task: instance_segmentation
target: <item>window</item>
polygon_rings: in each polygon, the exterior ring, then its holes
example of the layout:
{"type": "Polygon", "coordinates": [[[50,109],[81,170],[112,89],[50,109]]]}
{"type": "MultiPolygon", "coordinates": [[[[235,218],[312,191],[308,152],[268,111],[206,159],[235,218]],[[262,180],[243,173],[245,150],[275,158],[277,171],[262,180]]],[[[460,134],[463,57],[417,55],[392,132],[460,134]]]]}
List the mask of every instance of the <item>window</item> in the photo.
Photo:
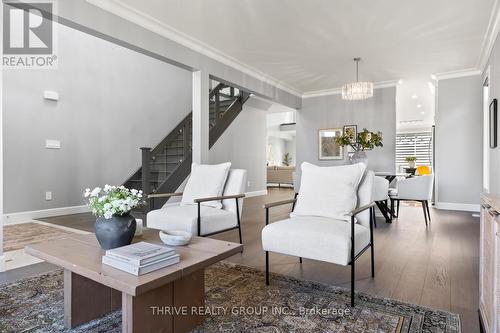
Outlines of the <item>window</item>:
{"type": "Polygon", "coordinates": [[[407,167],[408,163],[405,161],[405,157],[410,156],[416,156],[417,158],[416,165],[425,165],[432,166],[432,153],[433,155],[432,146],[432,132],[403,133],[396,133],[396,171],[404,171],[402,167],[407,167]]]}

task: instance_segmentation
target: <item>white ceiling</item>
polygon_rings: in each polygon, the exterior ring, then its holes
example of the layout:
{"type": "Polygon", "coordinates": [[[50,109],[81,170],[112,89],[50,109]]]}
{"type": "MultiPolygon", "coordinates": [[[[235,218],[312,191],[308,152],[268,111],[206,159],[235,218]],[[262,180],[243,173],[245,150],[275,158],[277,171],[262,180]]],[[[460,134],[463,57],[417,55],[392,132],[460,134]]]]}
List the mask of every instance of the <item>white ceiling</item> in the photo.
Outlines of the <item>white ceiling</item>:
{"type": "MultiPolygon", "coordinates": [[[[295,0],[216,0],[212,1],[202,0],[112,0],[115,5],[132,9],[134,13],[176,31],[194,41],[215,50],[227,58],[255,69],[270,76],[285,86],[303,93],[337,88],[354,78],[353,56],[363,57],[360,67],[360,79],[378,82],[464,70],[479,69],[483,60],[481,56],[494,6],[495,0],[426,0],[412,1],[390,0],[317,0],[313,1],[295,0]]],[[[87,0],[98,5],[107,0],[87,0]]]]}

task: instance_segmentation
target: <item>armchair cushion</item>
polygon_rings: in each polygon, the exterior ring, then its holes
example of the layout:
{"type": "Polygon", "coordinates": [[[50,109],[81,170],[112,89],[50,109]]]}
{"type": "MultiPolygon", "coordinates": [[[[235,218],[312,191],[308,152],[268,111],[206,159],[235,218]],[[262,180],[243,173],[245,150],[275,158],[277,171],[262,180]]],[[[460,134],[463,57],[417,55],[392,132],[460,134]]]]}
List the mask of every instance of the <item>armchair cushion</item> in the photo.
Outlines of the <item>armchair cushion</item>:
{"type": "MultiPolygon", "coordinates": [[[[197,224],[197,206],[193,205],[188,205],[182,206],[178,204],[165,205],[160,209],[150,211],[147,215],[147,227],[160,230],[180,230],[190,232],[196,236],[198,231],[197,224]]],[[[237,226],[237,221],[236,214],[228,211],[206,206],[201,206],[201,235],[218,231],[237,226]]]]}
{"type": "MultiPolygon", "coordinates": [[[[214,165],[200,165],[196,163],[192,163],[191,174],[184,189],[181,204],[182,206],[187,205],[195,205],[194,200],[197,199],[221,196],[223,192],[226,181],[231,164],[230,162],[214,165]]],[[[201,205],[222,209],[222,204],[220,200],[202,202],[201,205]]]]}
{"type": "Polygon", "coordinates": [[[430,200],[432,197],[433,181],[434,177],[433,173],[428,175],[418,176],[410,178],[399,180],[396,185],[396,191],[390,191],[391,198],[395,199],[416,200],[430,200]]]}
{"type": "MultiPolygon", "coordinates": [[[[262,242],[264,250],[274,252],[317,260],[329,262],[342,265],[346,265],[350,262],[351,236],[351,224],[341,220],[320,217],[306,216],[298,216],[269,224],[262,230],[262,242]]],[[[368,228],[360,224],[355,224],[355,250],[357,254],[370,243],[370,232],[368,228]]]]}
{"type": "Polygon", "coordinates": [[[361,163],[350,165],[330,167],[321,167],[305,162],[301,165],[301,181],[300,192],[295,209],[291,216],[318,216],[344,220],[350,220],[349,213],[356,207],[358,199],[357,194],[358,186],[363,176],[366,166],[361,163]]]}
{"type": "Polygon", "coordinates": [[[383,201],[389,199],[389,195],[388,195],[390,191],[389,188],[389,181],[383,177],[375,176],[374,179],[373,193],[373,197],[374,201],[383,201]]]}

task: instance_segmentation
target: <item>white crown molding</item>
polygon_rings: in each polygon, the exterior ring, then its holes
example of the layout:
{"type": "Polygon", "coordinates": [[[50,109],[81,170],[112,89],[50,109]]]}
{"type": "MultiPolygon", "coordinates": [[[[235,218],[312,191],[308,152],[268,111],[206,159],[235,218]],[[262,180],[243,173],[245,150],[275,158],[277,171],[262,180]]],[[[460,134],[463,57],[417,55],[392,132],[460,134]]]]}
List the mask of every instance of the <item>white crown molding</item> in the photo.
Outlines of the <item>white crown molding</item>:
{"type": "Polygon", "coordinates": [[[184,46],[208,57],[218,61],[237,70],[254,77],[277,88],[285,91],[298,97],[302,95],[301,91],[284,83],[269,75],[234,58],[218,50],[207,44],[184,33],[152,17],[125,4],[118,0],[85,0],[89,3],[138,25],[184,46]]]}
{"type": "MultiPolygon", "coordinates": [[[[321,90],[306,92],[302,94],[302,98],[309,98],[333,95],[341,94],[342,90],[341,88],[332,88],[334,89],[329,89],[321,90]]],[[[396,80],[393,80],[389,81],[383,81],[374,83],[374,89],[385,88],[390,87],[394,87],[398,85],[398,81],[396,80]]]]}
{"type": "Polygon", "coordinates": [[[476,67],[482,72],[485,68],[490,56],[500,30],[500,5],[499,0],[495,0],[489,21],[485,36],[482,43],[480,56],[478,63],[476,67]]]}
{"type": "Polygon", "coordinates": [[[443,80],[459,78],[471,76],[480,75],[482,74],[482,70],[481,70],[474,68],[470,68],[472,69],[468,69],[453,71],[442,73],[436,74],[436,75],[438,81],[443,80]]]}

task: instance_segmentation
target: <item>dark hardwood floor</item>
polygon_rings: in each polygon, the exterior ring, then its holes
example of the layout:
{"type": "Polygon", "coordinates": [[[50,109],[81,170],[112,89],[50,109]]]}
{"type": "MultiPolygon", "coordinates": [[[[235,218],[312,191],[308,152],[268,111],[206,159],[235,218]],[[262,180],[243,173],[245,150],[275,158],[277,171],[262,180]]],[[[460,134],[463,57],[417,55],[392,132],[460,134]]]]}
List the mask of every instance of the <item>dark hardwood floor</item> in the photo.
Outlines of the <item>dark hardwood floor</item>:
{"type": "MultiPolygon", "coordinates": [[[[478,304],[479,238],[479,219],[466,212],[446,211],[431,209],[432,223],[426,230],[421,206],[402,206],[399,219],[387,225],[382,218],[378,219],[374,240],[375,250],[376,278],[372,279],[370,275],[370,256],[368,251],[357,262],[357,274],[356,289],[373,295],[401,300],[407,302],[454,312],[460,314],[462,323],[462,333],[479,332],[479,326],[477,312],[478,304]]],[[[261,247],[261,231],[265,223],[263,203],[280,200],[293,197],[293,190],[284,188],[272,188],[267,196],[249,198],[244,201],[242,224],[243,238],[245,249],[243,253],[233,256],[228,261],[264,270],[264,253],[261,247]]],[[[304,259],[303,264],[299,263],[298,258],[275,254],[270,254],[271,271],[304,279],[313,280],[347,288],[349,288],[350,268],[304,259]]],[[[92,232],[95,219],[89,214],[75,215],[43,219],[48,222],[92,232]]],[[[53,269],[51,265],[43,263],[0,274],[0,283],[8,282],[46,270],[53,269]]],[[[290,210],[290,206],[282,206],[271,209],[271,221],[287,217],[290,210]]],[[[236,230],[212,237],[220,239],[237,242],[239,237],[236,230]]]]}

